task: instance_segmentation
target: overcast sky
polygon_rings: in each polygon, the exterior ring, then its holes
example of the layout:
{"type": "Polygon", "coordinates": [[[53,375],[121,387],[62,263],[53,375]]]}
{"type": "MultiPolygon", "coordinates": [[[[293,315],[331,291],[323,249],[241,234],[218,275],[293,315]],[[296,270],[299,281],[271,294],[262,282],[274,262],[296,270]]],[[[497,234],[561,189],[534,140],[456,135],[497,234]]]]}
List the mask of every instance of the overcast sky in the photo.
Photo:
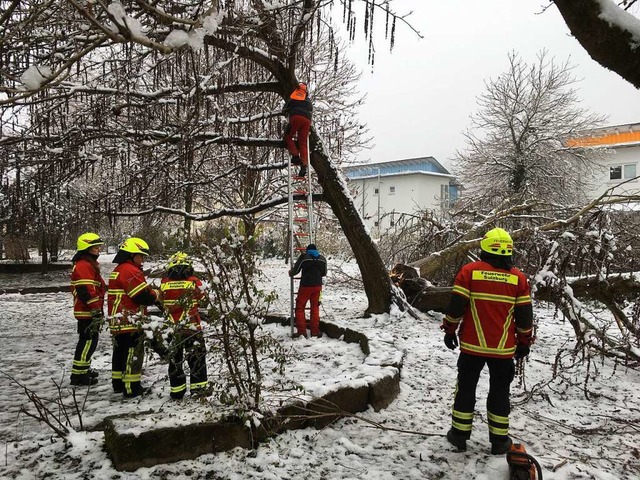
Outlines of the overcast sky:
{"type": "Polygon", "coordinates": [[[360,91],[367,94],[367,103],[361,110],[361,119],[369,125],[376,146],[361,154],[358,160],[376,162],[432,155],[448,168],[456,149],[464,148],[464,139],[461,133],[469,126],[469,115],[476,111],[476,97],[483,92],[485,79],[495,78],[508,69],[508,52],[516,51],[529,63],[535,60],[537,53],[546,48],[550,56],[559,61],[569,60],[575,66],[574,73],[580,81],[577,86],[583,106],[608,117],[607,125],[613,125],[640,122],[640,91],[617,75],[594,62],[570,34],[554,4],[542,14],[545,3],[537,0],[393,0],[397,12],[414,12],[408,19],[424,38],[420,39],[407,28],[398,24],[394,51],[390,55],[388,43],[383,36],[383,15],[377,14],[376,59],[373,71],[367,66],[361,15],[359,19],[358,40],[351,53],[352,58],[363,70],[360,91]]]}

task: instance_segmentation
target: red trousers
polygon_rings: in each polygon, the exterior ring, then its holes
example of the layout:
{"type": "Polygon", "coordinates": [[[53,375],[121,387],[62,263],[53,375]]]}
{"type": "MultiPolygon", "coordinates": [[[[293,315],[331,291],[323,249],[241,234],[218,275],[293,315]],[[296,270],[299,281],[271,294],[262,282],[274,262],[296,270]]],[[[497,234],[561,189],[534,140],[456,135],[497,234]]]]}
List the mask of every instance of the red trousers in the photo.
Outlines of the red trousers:
{"type": "Polygon", "coordinates": [[[289,119],[289,125],[284,137],[289,153],[293,156],[299,156],[303,165],[308,165],[309,156],[308,155],[308,137],[311,125],[311,120],[301,115],[292,115],[289,119]],[[298,146],[292,138],[296,135],[298,146]]]}
{"type": "Polygon", "coordinates": [[[298,292],[296,299],[295,314],[297,333],[299,333],[306,336],[306,323],[305,308],[308,301],[310,301],[310,325],[311,335],[318,335],[320,332],[319,324],[320,318],[319,310],[322,285],[316,286],[300,286],[298,292]]]}

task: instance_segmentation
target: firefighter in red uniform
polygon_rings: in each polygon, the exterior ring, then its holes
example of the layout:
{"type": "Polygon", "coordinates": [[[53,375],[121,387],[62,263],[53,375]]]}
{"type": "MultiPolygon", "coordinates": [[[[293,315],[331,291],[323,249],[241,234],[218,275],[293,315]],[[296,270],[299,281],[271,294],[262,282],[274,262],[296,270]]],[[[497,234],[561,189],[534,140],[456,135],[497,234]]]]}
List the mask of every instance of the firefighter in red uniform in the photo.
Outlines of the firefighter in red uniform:
{"type": "Polygon", "coordinates": [[[74,315],[77,320],[77,331],[79,338],[75,351],[72,367],[70,381],[71,385],[92,385],[97,383],[97,372],[90,369],[92,355],[95,351],[99,337],[99,331],[104,320],[103,308],[106,285],[101,275],[98,260],[100,253],[100,246],[105,244],[98,234],[88,232],[79,236],[77,240],[77,252],[72,259],[73,268],[71,276],[71,288],[74,299],[74,315]]]}
{"type": "Polygon", "coordinates": [[[309,161],[308,140],[308,136],[310,131],[313,107],[308,95],[306,83],[299,83],[298,88],[292,92],[284,107],[283,111],[289,120],[284,137],[285,142],[288,150],[292,156],[291,161],[292,165],[302,165],[297,176],[304,177],[307,172],[307,166],[309,161]]]}
{"type": "Polygon", "coordinates": [[[113,337],[112,374],[112,385],[115,393],[123,393],[125,397],[135,397],[143,394],[144,390],[141,384],[141,375],[144,353],[144,337],[141,326],[142,318],[147,313],[146,307],[159,302],[159,294],[147,284],[142,268],[143,260],[149,253],[149,246],[145,241],[139,238],[127,238],[120,246],[113,262],[118,264],[109,277],[108,296],[108,307],[110,330],[113,337]]]}
{"type": "Polygon", "coordinates": [[[445,331],[444,343],[452,351],[459,344],[455,333],[460,324],[459,336],[461,352],[457,363],[458,375],[452,414],[452,427],[447,434],[447,440],[461,451],[466,450],[466,441],[470,438],[474,413],[476,388],[481,371],[486,363],[489,369],[490,382],[487,404],[488,423],[492,454],[505,454],[512,442],[508,435],[510,406],[509,389],[515,373],[514,357],[518,359],[527,356],[533,340],[532,333],[533,314],[528,282],[524,274],[512,265],[513,242],[509,234],[501,228],[494,228],[488,232],[481,241],[481,251],[480,260],[463,266],[455,280],[450,302],[441,328],[445,331]]]}
{"type": "Polygon", "coordinates": [[[169,361],[170,397],[176,399],[182,399],[187,391],[186,377],[183,368],[184,354],[186,349],[186,360],[190,370],[190,391],[192,396],[202,396],[210,393],[207,379],[206,350],[199,311],[199,305],[205,298],[205,293],[201,280],[194,275],[192,263],[187,254],[182,252],[177,252],[169,259],[166,275],[161,281],[162,304],[173,325],[173,333],[171,337],[170,357],[169,361]]]}

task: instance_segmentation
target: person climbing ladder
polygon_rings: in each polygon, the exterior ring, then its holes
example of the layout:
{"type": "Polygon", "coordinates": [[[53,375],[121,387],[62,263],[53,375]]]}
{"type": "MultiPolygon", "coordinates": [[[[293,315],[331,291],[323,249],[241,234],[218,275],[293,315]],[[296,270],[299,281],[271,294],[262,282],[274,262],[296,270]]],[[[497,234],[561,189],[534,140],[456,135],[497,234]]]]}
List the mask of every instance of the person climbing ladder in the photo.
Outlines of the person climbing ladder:
{"type": "Polygon", "coordinates": [[[292,92],[283,109],[283,113],[288,117],[288,123],[284,137],[287,148],[292,157],[291,160],[292,165],[301,165],[298,176],[303,177],[307,174],[307,168],[309,160],[308,139],[311,123],[313,106],[308,96],[307,87],[306,83],[299,83],[297,89],[292,92]]]}

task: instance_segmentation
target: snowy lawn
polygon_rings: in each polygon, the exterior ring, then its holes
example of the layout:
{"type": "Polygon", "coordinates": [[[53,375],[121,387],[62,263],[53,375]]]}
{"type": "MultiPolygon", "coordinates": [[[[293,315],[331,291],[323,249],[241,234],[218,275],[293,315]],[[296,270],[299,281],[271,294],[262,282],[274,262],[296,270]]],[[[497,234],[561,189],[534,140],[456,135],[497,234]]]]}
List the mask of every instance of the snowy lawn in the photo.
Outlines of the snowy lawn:
{"type": "MultiPolygon", "coordinates": [[[[19,413],[20,406],[28,403],[23,391],[5,375],[13,377],[45,399],[58,396],[54,381],[61,383],[64,396],[70,395],[68,376],[76,337],[70,294],[0,295],[0,384],[3,393],[0,402],[0,478],[109,479],[177,478],[182,479],[382,479],[509,479],[504,456],[490,456],[485,402],[489,376],[483,371],[478,390],[477,413],[468,452],[457,454],[444,437],[450,423],[450,410],[455,382],[457,354],[444,348],[438,316],[421,315],[419,321],[406,314],[381,315],[366,319],[359,318],[367,303],[363,292],[337,285],[329,278],[323,296],[322,318],[352,328],[391,345],[404,354],[400,397],[387,409],[341,420],[322,430],[307,429],[287,432],[251,452],[242,449],[129,472],[116,472],[103,449],[102,431],[74,432],[64,441],[53,434],[48,428],[19,413]]],[[[640,479],[640,372],[605,359],[589,362],[570,354],[573,333],[569,324],[553,318],[553,311],[540,304],[534,308],[539,322],[538,338],[525,370],[526,393],[518,377],[512,387],[511,435],[542,463],[545,479],[640,479]],[[553,373],[558,359],[563,368],[553,373]]],[[[89,431],[108,415],[151,410],[168,422],[205,416],[208,405],[192,400],[170,402],[166,366],[153,357],[146,360],[142,382],[153,387],[153,393],[147,397],[125,401],[111,392],[109,377],[111,341],[107,332],[103,334],[92,365],[100,372],[100,382],[88,393],[82,419],[89,431]]],[[[356,345],[330,339],[290,340],[289,329],[270,324],[265,327],[293,352],[285,377],[303,386],[307,392],[322,391],[335,383],[357,379],[365,358],[356,345]]],[[[288,279],[284,262],[267,261],[264,266],[267,289],[276,289],[281,297],[273,312],[288,312],[288,279]]],[[[85,390],[78,389],[79,401],[84,401],[85,390]]],[[[104,258],[104,271],[112,268],[104,258]]],[[[269,378],[271,385],[281,379],[269,378]]],[[[35,274],[32,285],[39,285],[35,274]]]]}

